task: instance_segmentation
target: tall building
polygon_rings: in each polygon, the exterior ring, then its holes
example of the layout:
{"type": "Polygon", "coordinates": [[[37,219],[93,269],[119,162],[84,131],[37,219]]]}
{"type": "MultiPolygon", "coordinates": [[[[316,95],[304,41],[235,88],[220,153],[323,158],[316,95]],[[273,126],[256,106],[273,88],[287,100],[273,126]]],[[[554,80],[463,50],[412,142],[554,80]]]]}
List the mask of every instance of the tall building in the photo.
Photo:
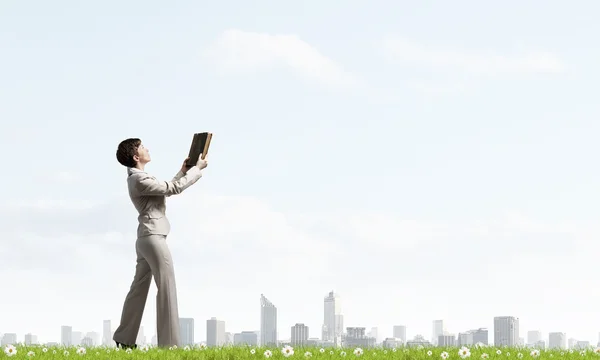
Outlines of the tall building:
{"type": "Polygon", "coordinates": [[[37,338],[37,336],[30,333],[29,333],[25,335],[24,340],[24,341],[26,345],[30,345],[37,344],[38,343],[37,338]]]}
{"type": "Polygon", "coordinates": [[[558,332],[551,332],[550,334],[549,332],[549,337],[548,348],[553,349],[566,349],[567,342],[567,338],[566,333],[558,332]]]}
{"type": "Polygon", "coordinates": [[[531,331],[528,331],[527,334],[527,344],[530,345],[536,344],[540,342],[542,339],[542,335],[541,331],[535,330],[531,331]]]}
{"type": "Polygon", "coordinates": [[[367,335],[369,337],[370,337],[374,338],[376,343],[378,343],[379,339],[379,335],[378,328],[376,327],[372,327],[370,331],[367,335]]]}
{"type": "MultiPolygon", "coordinates": [[[[194,343],[194,336],[195,338],[194,329],[195,327],[193,318],[179,318],[180,326],[180,335],[182,347],[187,345],[191,347],[194,343]]],[[[208,332],[207,334],[207,341],[208,339],[208,332]]],[[[222,340],[225,342],[225,338],[222,340]]]]}
{"type": "Polygon", "coordinates": [[[480,328],[478,329],[469,331],[472,333],[473,338],[473,342],[474,344],[481,343],[485,345],[488,345],[488,329],[486,328],[480,328]]]}
{"type": "Polygon", "coordinates": [[[67,346],[71,346],[72,344],[72,337],[73,333],[72,328],[71,326],[61,326],[61,344],[67,346]]]}
{"type": "Polygon", "coordinates": [[[325,341],[333,341],[335,345],[340,341],[343,331],[343,316],[341,312],[341,300],[340,296],[332,291],[330,291],[328,295],[324,299],[324,320],[322,330],[322,339],[325,341]]]}
{"type": "Polygon", "coordinates": [[[71,344],[74,345],[80,345],[83,343],[81,343],[83,335],[81,331],[72,331],[72,340],[71,344]]]}
{"type": "Polygon", "coordinates": [[[1,345],[3,346],[8,345],[15,345],[16,347],[17,341],[17,334],[13,333],[5,333],[2,337],[1,345]]]}
{"type": "Polygon", "coordinates": [[[298,323],[291,327],[291,342],[292,346],[306,346],[308,341],[309,335],[309,328],[305,324],[298,323]]]}
{"type": "Polygon", "coordinates": [[[398,325],[393,327],[393,337],[401,340],[403,344],[405,344],[407,339],[406,338],[406,326],[400,325],[398,325]]]}
{"type": "Polygon", "coordinates": [[[433,321],[432,332],[432,341],[431,341],[434,346],[437,346],[439,336],[444,335],[445,331],[443,320],[435,320],[433,321]]]}
{"type": "Polygon", "coordinates": [[[277,308],[261,293],[261,327],[260,332],[261,340],[260,345],[265,347],[270,346],[278,346],[277,335],[277,308]]]}
{"type": "Polygon", "coordinates": [[[112,337],[112,333],[111,320],[104,320],[103,323],[103,332],[102,343],[104,346],[108,346],[112,344],[113,344],[112,337]]]}
{"type": "Polygon", "coordinates": [[[457,346],[469,346],[474,345],[478,343],[481,343],[488,346],[488,330],[485,328],[480,328],[478,329],[471,330],[461,333],[459,333],[457,339],[457,346]]]}
{"type": "Polygon", "coordinates": [[[574,349],[578,340],[574,338],[568,338],[567,342],[568,344],[568,348],[570,349],[574,349]]]}
{"type": "Polygon", "coordinates": [[[207,336],[207,340],[206,345],[210,347],[217,347],[224,346],[226,341],[225,332],[225,322],[221,320],[217,320],[214,316],[210,319],[206,321],[207,336]]]}
{"type": "Polygon", "coordinates": [[[497,347],[504,346],[513,347],[519,345],[519,319],[515,317],[509,316],[503,316],[499,317],[494,317],[494,345],[497,347]]]}
{"type": "Polygon", "coordinates": [[[452,334],[446,334],[438,336],[437,342],[437,346],[444,347],[452,347],[456,346],[456,337],[452,334]]]}

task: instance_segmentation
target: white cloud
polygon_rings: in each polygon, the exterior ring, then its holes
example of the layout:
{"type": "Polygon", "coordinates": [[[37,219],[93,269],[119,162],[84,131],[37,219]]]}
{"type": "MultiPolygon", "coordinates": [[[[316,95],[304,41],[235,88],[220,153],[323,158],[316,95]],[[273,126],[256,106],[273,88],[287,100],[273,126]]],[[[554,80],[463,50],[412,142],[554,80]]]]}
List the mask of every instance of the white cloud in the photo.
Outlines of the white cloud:
{"type": "Polygon", "coordinates": [[[315,48],[295,35],[287,34],[274,34],[250,32],[246,32],[236,29],[230,29],[223,32],[206,50],[204,54],[216,66],[225,72],[252,71],[259,69],[278,67],[285,67],[295,70],[300,77],[329,86],[346,88],[356,86],[358,82],[356,78],[345,70],[337,63],[321,53],[315,48]]]}
{"type": "Polygon", "coordinates": [[[459,50],[447,47],[438,47],[426,46],[401,37],[389,36],[384,38],[382,45],[387,56],[395,63],[412,66],[459,70],[471,73],[484,74],[527,73],[533,72],[546,73],[558,73],[564,71],[565,67],[561,60],[556,55],[545,52],[532,52],[520,55],[512,55],[483,52],[478,53],[464,50],[459,50]]]}
{"type": "MultiPolygon", "coordinates": [[[[398,320],[410,326],[409,336],[428,331],[431,318],[446,317],[459,331],[478,326],[487,326],[492,317],[508,309],[525,320],[543,321],[544,313],[570,301],[571,295],[558,293],[542,302],[533,302],[542,295],[530,294],[531,286],[565,280],[577,275],[579,284],[596,279],[594,273],[581,273],[596,252],[598,228],[565,223],[545,224],[515,213],[499,219],[445,223],[402,218],[393,214],[351,213],[297,214],[280,212],[257,198],[207,195],[192,187],[182,194],[170,198],[168,214],[173,226],[168,241],[175,260],[181,315],[196,318],[197,340],[204,339],[205,319],[216,316],[226,321],[228,331],[254,330],[259,327],[258,295],[263,292],[279,307],[280,338],[289,338],[289,327],[298,322],[305,322],[313,329],[319,329],[322,321],[322,297],[331,289],[342,293],[346,326],[379,326],[385,335],[398,320]],[[510,284],[510,291],[497,290],[507,280],[510,284]],[[564,265],[562,272],[556,269],[557,262],[564,265]],[[550,273],[555,280],[543,277],[550,273]]],[[[44,340],[58,340],[60,324],[69,324],[82,331],[101,331],[101,320],[108,318],[118,321],[123,299],[133,276],[136,215],[125,193],[122,198],[84,209],[62,204],[55,210],[37,206],[0,209],[0,223],[4,235],[0,240],[0,278],[9,279],[12,295],[3,300],[12,313],[3,315],[3,332],[36,332],[44,340]],[[46,295],[32,307],[31,292],[46,295]],[[22,322],[23,312],[36,321],[22,322]]],[[[147,335],[154,335],[154,284],[143,320],[147,335]]],[[[595,313],[593,299],[577,299],[577,305],[583,315],[595,313]]],[[[591,329],[595,324],[574,323],[571,328],[591,329]]]]}

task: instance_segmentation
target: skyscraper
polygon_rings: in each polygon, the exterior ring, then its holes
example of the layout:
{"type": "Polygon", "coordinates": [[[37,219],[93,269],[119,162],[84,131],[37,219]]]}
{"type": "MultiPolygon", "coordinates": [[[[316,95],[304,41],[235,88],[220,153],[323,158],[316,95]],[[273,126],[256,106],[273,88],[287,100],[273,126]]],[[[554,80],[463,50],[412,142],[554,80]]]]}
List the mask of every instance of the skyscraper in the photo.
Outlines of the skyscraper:
{"type": "Polygon", "coordinates": [[[431,342],[433,345],[437,345],[439,336],[444,335],[445,331],[443,320],[435,320],[433,321],[432,332],[432,338],[431,342]]]}
{"type": "Polygon", "coordinates": [[[519,345],[519,319],[511,316],[504,316],[500,317],[494,317],[494,345],[498,347],[502,346],[506,346],[513,347],[519,345]]]}
{"type": "Polygon", "coordinates": [[[260,332],[261,340],[261,346],[278,346],[277,335],[277,308],[261,293],[261,328],[260,332]]]}
{"type": "Polygon", "coordinates": [[[308,341],[309,335],[309,328],[305,324],[298,323],[291,327],[291,342],[292,346],[306,346],[308,341]]]}
{"type": "Polygon", "coordinates": [[[71,326],[61,326],[61,344],[67,346],[71,346],[72,344],[72,335],[73,331],[71,326]]]}
{"type": "Polygon", "coordinates": [[[324,320],[322,330],[322,337],[324,341],[333,341],[336,345],[340,339],[343,332],[343,316],[341,312],[341,298],[332,291],[324,298],[324,320]]]}
{"type": "Polygon", "coordinates": [[[542,340],[542,336],[541,332],[537,330],[532,330],[534,331],[528,331],[527,334],[527,343],[528,345],[532,345],[536,344],[540,341],[542,340]]]}
{"type": "Polygon", "coordinates": [[[37,344],[37,336],[30,333],[29,333],[25,335],[25,337],[24,341],[26,345],[30,345],[37,344]]]}
{"type": "Polygon", "coordinates": [[[206,325],[207,335],[207,340],[206,345],[210,347],[217,347],[225,345],[226,338],[225,335],[225,322],[214,317],[210,318],[212,319],[207,320],[206,325]]]}
{"type": "MultiPolygon", "coordinates": [[[[191,346],[194,344],[194,318],[179,318],[180,325],[180,329],[181,345],[184,346],[188,345],[191,346]]],[[[208,338],[208,332],[207,334],[207,340],[208,338]]]]}
{"type": "Polygon", "coordinates": [[[102,344],[106,346],[112,344],[112,335],[111,320],[104,320],[103,323],[103,335],[102,344]]]}
{"type": "Polygon", "coordinates": [[[401,340],[403,344],[405,344],[407,339],[406,338],[406,326],[400,325],[398,325],[393,327],[393,337],[401,340]]]}
{"type": "Polygon", "coordinates": [[[565,333],[559,332],[550,332],[549,334],[549,338],[548,347],[551,349],[565,349],[567,344],[567,337],[565,333]]]}

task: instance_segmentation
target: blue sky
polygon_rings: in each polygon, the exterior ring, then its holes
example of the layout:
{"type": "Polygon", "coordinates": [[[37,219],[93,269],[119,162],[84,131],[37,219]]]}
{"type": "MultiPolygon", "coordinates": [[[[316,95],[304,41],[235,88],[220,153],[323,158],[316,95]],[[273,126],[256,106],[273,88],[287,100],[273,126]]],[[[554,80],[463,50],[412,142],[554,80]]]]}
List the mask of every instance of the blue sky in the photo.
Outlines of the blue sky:
{"type": "MultiPolygon", "coordinates": [[[[68,323],[84,331],[100,331],[103,318],[116,320],[133,272],[136,215],[126,196],[125,171],[113,157],[118,142],[127,137],[141,137],[154,158],[146,170],[166,180],[175,174],[186,155],[193,132],[211,131],[215,134],[204,178],[186,193],[169,200],[173,250],[179,281],[182,316],[196,317],[198,338],[204,340],[205,320],[214,315],[226,321],[228,332],[258,329],[258,298],[262,291],[280,308],[280,339],[289,338],[289,327],[298,321],[309,324],[312,337],[320,333],[323,297],[332,289],[342,293],[347,326],[378,326],[384,335],[391,336],[391,325],[406,324],[410,338],[419,332],[430,337],[432,319],[444,318],[453,333],[491,324],[494,315],[520,316],[523,330],[566,331],[568,336],[596,342],[598,331],[595,255],[597,250],[599,203],[597,157],[600,107],[596,98],[600,52],[594,45],[600,29],[595,17],[600,8],[596,2],[508,1],[496,4],[478,2],[306,1],[296,3],[276,1],[171,2],[133,1],[76,2],[4,1],[0,5],[0,148],[5,175],[0,182],[5,191],[0,224],[6,234],[0,277],[12,279],[16,291],[2,311],[4,332],[38,332],[42,340],[59,340],[59,325],[68,323]],[[58,292],[41,304],[25,295],[35,290],[58,292]],[[59,305],[82,308],[81,312],[57,311],[42,321],[42,313],[59,305]],[[93,303],[97,312],[81,315],[93,303]],[[22,321],[33,311],[36,321],[22,321]]],[[[152,294],[144,320],[147,335],[155,332],[152,294]]]]}

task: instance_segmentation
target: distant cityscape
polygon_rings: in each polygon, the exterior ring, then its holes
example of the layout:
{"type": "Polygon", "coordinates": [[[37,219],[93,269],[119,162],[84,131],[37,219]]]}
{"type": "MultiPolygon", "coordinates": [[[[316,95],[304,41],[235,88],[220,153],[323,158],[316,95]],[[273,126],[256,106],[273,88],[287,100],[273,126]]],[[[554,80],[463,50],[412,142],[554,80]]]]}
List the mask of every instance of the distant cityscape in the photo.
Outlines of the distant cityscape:
{"type": "MultiPolygon", "coordinates": [[[[422,346],[426,347],[471,346],[479,343],[499,347],[527,346],[539,349],[584,349],[591,346],[590,342],[570,338],[563,332],[550,332],[546,341],[539,330],[527,331],[527,340],[519,334],[519,318],[512,316],[494,316],[493,343],[490,342],[487,328],[477,328],[454,334],[447,331],[443,320],[433,320],[431,338],[419,334],[408,340],[406,334],[407,328],[403,325],[393,325],[393,337],[378,341],[378,328],[373,326],[368,333],[365,327],[346,327],[344,332],[344,318],[341,308],[340,296],[332,291],[324,298],[323,323],[320,330],[320,337],[310,337],[309,327],[302,323],[296,323],[290,327],[289,337],[280,338],[277,329],[277,307],[262,294],[260,298],[260,330],[250,330],[233,333],[226,331],[225,321],[213,318],[206,320],[206,340],[200,341],[194,337],[195,322],[194,318],[180,318],[180,327],[182,346],[200,344],[204,344],[210,347],[231,346],[258,346],[275,347],[288,345],[295,346],[342,347],[372,347],[379,346],[391,348],[405,346],[409,347],[422,346]]],[[[29,333],[20,341],[15,333],[0,333],[2,346],[18,344],[56,346],[60,345],[92,347],[101,345],[111,347],[115,346],[112,337],[114,333],[111,320],[104,320],[102,333],[74,331],[72,327],[67,325],[61,326],[61,342],[49,342],[39,345],[36,335],[29,333]]],[[[157,335],[153,335],[149,342],[141,326],[136,343],[140,345],[157,345],[157,335]]],[[[600,333],[597,345],[600,346],[600,333]]]]}

